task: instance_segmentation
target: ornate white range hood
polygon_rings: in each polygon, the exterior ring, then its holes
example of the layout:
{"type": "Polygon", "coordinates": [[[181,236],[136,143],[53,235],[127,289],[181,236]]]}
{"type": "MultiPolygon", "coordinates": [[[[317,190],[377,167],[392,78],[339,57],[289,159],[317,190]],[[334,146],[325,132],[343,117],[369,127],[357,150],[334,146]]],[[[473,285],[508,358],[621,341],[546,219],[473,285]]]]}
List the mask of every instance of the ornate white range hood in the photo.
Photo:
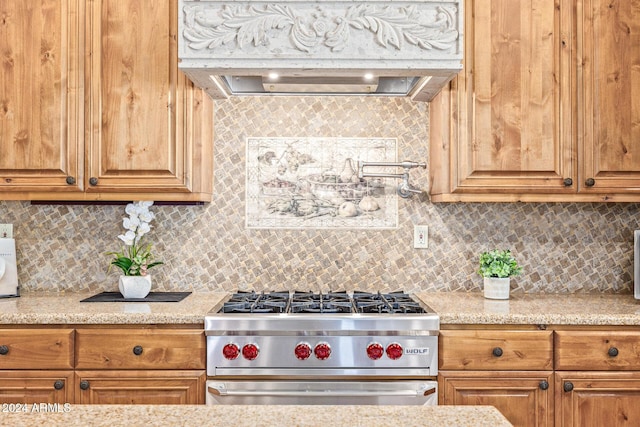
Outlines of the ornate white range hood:
{"type": "Polygon", "coordinates": [[[320,94],[409,96],[418,101],[430,101],[461,69],[463,46],[463,13],[461,0],[394,1],[302,1],[298,0],[262,1],[236,1],[180,0],[178,37],[179,67],[199,86],[205,89],[212,98],[224,98],[234,95],[295,94],[320,94]]]}

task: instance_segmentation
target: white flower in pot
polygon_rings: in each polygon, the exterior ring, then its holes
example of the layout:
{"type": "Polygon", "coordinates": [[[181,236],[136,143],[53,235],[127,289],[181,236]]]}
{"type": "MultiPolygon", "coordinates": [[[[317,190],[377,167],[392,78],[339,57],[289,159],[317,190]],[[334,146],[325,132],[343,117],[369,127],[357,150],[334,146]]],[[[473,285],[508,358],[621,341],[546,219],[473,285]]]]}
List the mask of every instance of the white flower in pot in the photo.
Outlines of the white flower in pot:
{"type": "Polygon", "coordinates": [[[150,222],[156,217],[149,209],[153,205],[153,201],[139,201],[126,205],[125,212],[130,216],[123,218],[123,228],[127,231],[118,237],[124,244],[123,250],[116,252],[108,252],[107,255],[113,256],[110,264],[110,268],[114,266],[120,269],[123,274],[119,279],[119,290],[125,298],[144,298],[149,294],[151,286],[151,277],[148,270],[164,262],[155,260],[151,252],[151,243],[143,244],[142,239],[151,229],[150,222]]]}
{"type": "Polygon", "coordinates": [[[494,250],[482,253],[479,260],[480,268],[478,272],[484,279],[484,294],[485,298],[494,299],[509,299],[510,278],[521,273],[522,268],[518,266],[517,262],[509,250],[494,250]]]}

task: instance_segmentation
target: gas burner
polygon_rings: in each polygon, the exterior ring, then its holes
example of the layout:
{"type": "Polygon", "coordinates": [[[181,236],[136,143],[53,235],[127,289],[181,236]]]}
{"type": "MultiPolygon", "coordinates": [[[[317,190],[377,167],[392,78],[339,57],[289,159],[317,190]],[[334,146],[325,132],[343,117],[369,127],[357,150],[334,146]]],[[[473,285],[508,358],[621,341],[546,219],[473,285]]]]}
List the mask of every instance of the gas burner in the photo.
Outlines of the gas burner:
{"type": "Polygon", "coordinates": [[[425,310],[407,294],[402,292],[396,292],[384,294],[378,293],[376,294],[364,292],[354,292],[353,298],[356,306],[357,312],[371,314],[375,313],[386,314],[401,314],[399,313],[416,314],[425,313],[425,310]]]}
{"type": "Polygon", "coordinates": [[[403,292],[379,293],[356,291],[351,294],[344,291],[321,293],[296,291],[292,293],[279,291],[262,293],[250,292],[239,292],[235,294],[224,304],[220,312],[225,313],[258,313],[337,314],[361,313],[366,314],[421,314],[426,312],[422,306],[409,295],[403,292]]]}
{"type": "Polygon", "coordinates": [[[238,292],[231,297],[228,301],[224,303],[221,312],[226,313],[286,313],[288,308],[289,296],[289,292],[273,292],[268,294],[251,292],[238,292]]]}
{"type": "Polygon", "coordinates": [[[296,292],[291,296],[290,313],[353,313],[353,305],[349,295],[345,292],[316,293],[300,292],[296,292]]]}

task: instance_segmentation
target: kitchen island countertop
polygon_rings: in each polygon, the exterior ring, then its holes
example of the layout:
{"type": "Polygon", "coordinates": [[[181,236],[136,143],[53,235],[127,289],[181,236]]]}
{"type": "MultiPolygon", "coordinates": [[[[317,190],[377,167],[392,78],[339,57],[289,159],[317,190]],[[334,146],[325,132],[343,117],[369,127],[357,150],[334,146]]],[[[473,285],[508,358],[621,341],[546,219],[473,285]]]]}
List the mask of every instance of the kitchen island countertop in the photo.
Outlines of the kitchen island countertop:
{"type": "MultiPolygon", "coordinates": [[[[481,292],[423,292],[416,295],[440,315],[440,325],[455,324],[602,325],[640,325],[640,301],[634,299],[632,294],[536,294],[512,293],[509,300],[486,300],[481,292]]],[[[79,302],[93,294],[78,292],[52,293],[33,292],[24,292],[21,297],[0,299],[0,324],[10,325],[83,324],[178,324],[203,325],[205,315],[221,302],[228,294],[221,292],[193,293],[180,302],[111,302],[107,303],[79,302]]]]}
{"type": "Polygon", "coordinates": [[[193,405],[69,405],[66,413],[60,405],[60,412],[37,412],[28,404],[27,412],[2,413],[3,424],[9,425],[86,426],[142,425],[165,426],[217,426],[232,425],[236,427],[274,426],[283,427],[293,426],[302,427],[349,427],[383,425],[400,425],[404,427],[441,426],[507,427],[511,425],[498,410],[490,406],[292,406],[271,406],[219,405],[215,406],[193,405]]]}

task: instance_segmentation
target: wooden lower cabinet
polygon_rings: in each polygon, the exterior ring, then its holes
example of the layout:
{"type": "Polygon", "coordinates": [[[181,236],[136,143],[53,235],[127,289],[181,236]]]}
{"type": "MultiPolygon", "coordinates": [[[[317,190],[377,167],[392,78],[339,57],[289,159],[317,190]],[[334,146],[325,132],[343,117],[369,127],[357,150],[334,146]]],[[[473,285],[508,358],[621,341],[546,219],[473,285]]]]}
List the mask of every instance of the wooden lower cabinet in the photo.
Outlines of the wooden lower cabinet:
{"type": "Polygon", "coordinates": [[[553,426],[553,372],[549,371],[506,372],[502,371],[439,371],[439,404],[450,405],[488,405],[496,407],[514,426],[553,426]]]}
{"type": "Polygon", "coordinates": [[[16,370],[14,371],[0,371],[0,403],[34,404],[49,403],[74,403],[74,371],[16,370]]]}
{"type": "Polygon", "coordinates": [[[77,328],[76,335],[75,366],[76,370],[76,403],[83,404],[204,404],[206,375],[206,343],[203,329],[194,327],[157,327],[147,326],[136,328],[108,327],[104,328],[77,328]]]}
{"type": "Polygon", "coordinates": [[[627,426],[636,425],[640,419],[640,372],[586,372],[558,371],[556,375],[555,383],[556,393],[556,426],[627,426]]]}
{"type": "Polygon", "coordinates": [[[204,390],[206,379],[205,371],[147,371],[134,371],[77,371],[75,376],[76,388],[75,400],[77,404],[204,404],[204,390]]]}
{"type": "Polygon", "coordinates": [[[77,328],[62,328],[55,325],[49,327],[6,327],[0,329],[0,403],[131,404],[205,404],[206,362],[206,343],[202,325],[111,325],[85,326],[77,328]]]}
{"type": "Polygon", "coordinates": [[[640,421],[640,372],[615,372],[557,371],[555,379],[556,401],[556,427],[596,427],[637,426],[640,421]]]}

